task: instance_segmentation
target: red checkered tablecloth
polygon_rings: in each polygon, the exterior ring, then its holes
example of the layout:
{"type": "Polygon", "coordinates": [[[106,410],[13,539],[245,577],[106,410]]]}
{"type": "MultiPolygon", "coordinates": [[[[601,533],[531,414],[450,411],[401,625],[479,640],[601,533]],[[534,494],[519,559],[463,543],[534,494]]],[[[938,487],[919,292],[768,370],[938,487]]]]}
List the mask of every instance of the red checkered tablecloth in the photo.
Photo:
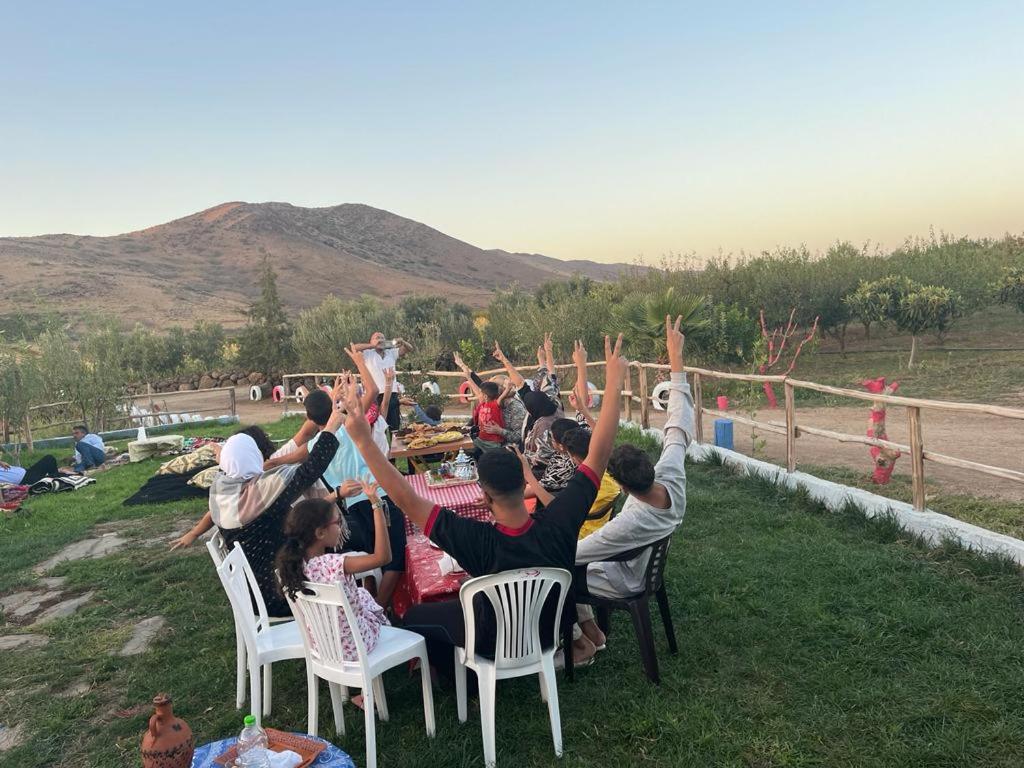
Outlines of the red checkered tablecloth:
{"type": "MultiPolygon", "coordinates": [[[[397,616],[403,616],[411,605],[448,599],[457,597],[460,585],[468,576],[463,572],[442,575],[438,563],[444,553],[432,545],[419,528],[406,519],[406,529],[408,538],[406,550],[406,570],[394,593],[393,606],[397,616]]],[[[494,519],[485,503],[481,489],[477,483],[472,483],[442,488],[430,488],[427,484],[425,475],[416,475],[406,478],[419,495],[453,511],[460,516],[490,522],[494,519]]]]}
{"type": "MultiPolygon", "coordinates": [[[[458,515],[486,521],[493,519],[484,499],[483,492],[477,482],[439,488],[428,487],[426,474],[416,474],[406,478],[417,494],[453,511],[458,515]]],[[[406,526],[407,534],[420,533],[419,529],[407,519],[406,526]]]]}

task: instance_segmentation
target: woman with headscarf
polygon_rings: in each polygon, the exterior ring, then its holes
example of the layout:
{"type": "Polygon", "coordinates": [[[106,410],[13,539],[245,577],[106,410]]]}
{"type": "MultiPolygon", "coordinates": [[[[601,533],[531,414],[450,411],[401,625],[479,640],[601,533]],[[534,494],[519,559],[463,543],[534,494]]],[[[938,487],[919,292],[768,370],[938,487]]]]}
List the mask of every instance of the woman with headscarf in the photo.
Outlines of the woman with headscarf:
{"type": "Polygon", "coordinates": [[[307,494],[329,465],[339,447],[335,432],[344,424],[344,415],[336,407],[306,461],[300,464],[283,465],[263,471],[264,458],[253,438],[245,434],[237,434],[228,439],[221,450],[219,465],[221,472],[217,473],[210,488],[210,514],[230,550],[236,541],[241,544],[259,585],[269,613],[273,616],[290,616],[289,607],[276,586],[273,568],[275,556],[285,541],[283,530],[284,520],[293,503],[303,494],[307,494]]]}

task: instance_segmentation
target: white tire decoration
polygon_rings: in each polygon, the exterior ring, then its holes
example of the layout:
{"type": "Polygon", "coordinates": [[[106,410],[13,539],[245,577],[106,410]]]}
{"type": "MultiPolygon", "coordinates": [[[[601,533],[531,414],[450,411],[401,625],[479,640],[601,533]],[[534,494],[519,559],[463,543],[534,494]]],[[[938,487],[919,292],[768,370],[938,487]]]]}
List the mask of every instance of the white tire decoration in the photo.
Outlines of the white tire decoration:
{"type": "Polygon", "coordinates": [[[271,396],[273,403],[279,403],[283,401],[284,397],[284,388],[280,385],[272,387],[271,396]]]}
{"type": "Polygon", "coordinates": [[[254,385],[250,387],[250,391],[249,395],[250,401],[259,401],[263,399],[263,395],[262,388],[258,385],[254,385]]]}
{"type": "Polygon", "coordinates": [[[331,395],[333,389],[329,386],[325,384],[321,384],[319,388],[323,391],[329,395],[331,395]]]}
{"type": "Polygon", "coordinates": [[[422,383],[421,390],[435,395],[440,395],[440,388],[438,383],[434,381],[428,381],[422,383]]]}
{"type": "Polygon", "coordinates": [[[671,389],[670,382],[661,382],[656,386],[652,392],[651,399],[653,407],[658,411],[662,411],[666,409],[668,404],[670,389],[671,389]]]}
{"type": "Polygon", "coordinates": [[[295,399],[298,404],[302,404],[310,392],[308,390],[305,386],[301,385],[296,388],[295,393],[295,399]]]}

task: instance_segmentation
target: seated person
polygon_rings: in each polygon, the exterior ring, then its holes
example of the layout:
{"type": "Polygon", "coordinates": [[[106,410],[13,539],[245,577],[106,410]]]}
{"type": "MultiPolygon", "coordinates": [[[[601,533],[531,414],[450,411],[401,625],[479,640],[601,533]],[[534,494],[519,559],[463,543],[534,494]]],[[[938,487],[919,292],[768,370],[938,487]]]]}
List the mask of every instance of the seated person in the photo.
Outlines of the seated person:
{"type": "MultiPolygon", "coordinates": [[[[645,451],[626,443],[615,448],[608,463],[608,472],[625,490],[628,496],[620,513],[597,530],[579,541],[575,563],[586,567],[586,588],[593,595],[609,597],[625,597],[642,592],[650,551],[646,550],[634,559],[623,562],[601,562],[602,558],[616,555],[660,540],[675,531],[682,521],[686,504],[684,456],[694,433],[694,406],[683,368],[684,336],[678,330],[681,319],[677,319],[674,328],[666,317],[667,347],[671,371],[671,386],[661,456],[655,465],[645,451]]],[[[591,617],[585,617],[580,613],[581,627],[589,638],[599,632],[591,617]]],[[[601,408],[602,419],[606,408],[601,408]]]]}
{"type": "Polygon", "coordinates": [[[438,405],[429,405],[424,408],[413,398],[404,396],[399,399],[402,405],[413,407],[412,418],[415,422],[426,424],[430,426],[437,426],[443,421],[443,413],[442,408],[438,405]]]}
{"type": "Polygon", "coordinates": [[[484,382],[479,388],[482,400],[475,406],[471,422],[478,428],[477,436],[473,438],[474,445],[479,453],[500,449],[505,441],[504,434],[505,427],[501,407],[503,400],[512,393],[507,389],[503,390],[494,382],[484,382]]]}
{"type": "Polygon", "coordinates": [[[101,438],[97,435],[89,432],[84,424],[73,427],[72,433],[75,445],[74,466],[75,471],[81,473],[88,469],[100,467],[106,462],[105,446],[101,438]]]}
{"type": "MultiPolygon", "coordinates": [[[[547,566],[571,569],[579,530],[596,494],[618,427],[618,403],[628,364],[621,356],[621,335],[613,348],[606,342],[608,408],[602,411],[586,459],[564,489],[546,509],[530,517],[523,497],[525,482],[519,460],[509,451],[489,451],[481,457],[478,466],[481,487],[496,524],[464,518],[418,495],[374,445],[353,386],[345,399],[346,429],[377,480],[428,537],[459,562],[472,577],[514,569],[547,566]]],[[[464,620],[458,599],[412,606],[404,617],[405,627],[425,636],[432,663],[442,672],[453,673],[453,647],[464,644],[464,620]]],[[[494,631],[492,618],[489,625],[486,615],[477,617],[480,624],[478,653],[493,652],[494,631]]],[[[552,637],[553,611],[545,614],[543,636],[552,637]]]]}
{"type": "Polygon", "coordinates": [[[51,455],[46,455],[27,469],[20,466],[8,464],[0,460],[0,484],[6,484],[30,486],[42,479],[48,477],[55,477],[60,474],[56,459],[51,455]]]}
{"type": "MultiPolygon", "coordinates": [[[[308,581],[323,584],[339,583],[357,617],[357,628],[366,651],[371,652],[377,645],[381,627],[389,623],[384,610],[367,591],[357,584],[353,575],[387,565],[392,557],[382,505],[373,482],[363,482],[360,487],[374,507],[375,536],[371,554],[333,553],[343,546],[348,532],[337,505],[325,499],[304,500],[295,504],[285,520],[284,533],[288,538],[276,557],[275,568],[279,575],[282,591],[292,599],[304,591],[303,582],[308,581]]],[[[343,611],[339,611],[340,637],[344,658],[349,661],[357,661],[357,651],[350,627],[343,611]]]]}
{"type": "MultiPolygon", "coordinates": [[[[511,388],[512,393],[502,399],[502,415],[504,426],[502,434],[507,444],[522,445],[524,425],[527,418],[527,414],[524,404],[517,394],[514,386],[507,376],[499,376],[489,379],[503,389],[511,388]]],[[[459,354],[455,353],[454,360],[456,364],[464,374],[472,392],[478,402],[483,400],[480,388],[484,382],[475,371],[471,370],[464,362],[459,354]]]]}

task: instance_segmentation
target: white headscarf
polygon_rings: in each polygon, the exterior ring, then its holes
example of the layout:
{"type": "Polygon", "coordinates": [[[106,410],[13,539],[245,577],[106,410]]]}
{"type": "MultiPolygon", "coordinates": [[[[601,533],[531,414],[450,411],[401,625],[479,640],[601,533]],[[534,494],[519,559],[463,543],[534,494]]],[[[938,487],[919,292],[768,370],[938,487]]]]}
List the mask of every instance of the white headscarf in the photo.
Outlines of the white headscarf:
{"type": "Polygon", "coordinates": [[[246,434],[235,434],[228,438],[221,451],[219,465],[221,470],[230,477],[245,480],[262,475],[264,459],[254,439],[246,434]]]}

